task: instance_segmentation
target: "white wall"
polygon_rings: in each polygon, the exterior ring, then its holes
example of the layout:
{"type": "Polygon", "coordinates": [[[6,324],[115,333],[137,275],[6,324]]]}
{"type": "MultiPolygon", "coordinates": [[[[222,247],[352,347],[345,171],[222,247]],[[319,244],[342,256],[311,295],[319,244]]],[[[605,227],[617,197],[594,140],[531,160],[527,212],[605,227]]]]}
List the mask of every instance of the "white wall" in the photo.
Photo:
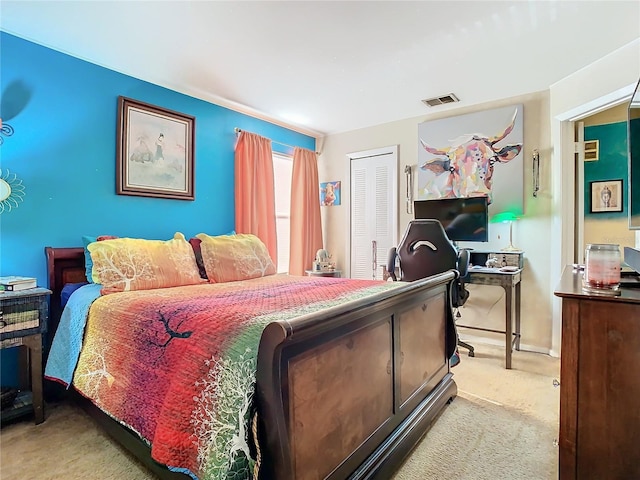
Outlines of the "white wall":
{"type": "MultiPolygon", "coordinates": [[[[630,95],[640,75],[640,38],[551,86],[549,90],[438,114],[429,112],[422,116],[326,137],[320,140],[319,181],[343,180],[343,206],[322,209],[325,246],[348,276],[349,242],[349,172],[348,153],[394,145],[399,145],[399,172],[403,172],[405,165],[416,165],[418,149],[417,129],[420,122],[520,103],[524,104],[524,164],[525,217],[514,225],[514,243],[525,251],[525,268],[522,287],[522,348],[559,355],[560,349],[560,301],[552,294],[564,267],[573,261],[575,168],[573,156],[573,127],[570,121],[589,115],[618,104],[630,95]],[[540,151],[541,167],[541,190],[537,198],[532,197],[532,165],[531,152],[535,147],[540,151]]],[[[504,300],[500,288],[473,286],[472,296],[463,312],[465,322],[481,323],[490,328],[504,328],[504,300]]],[[[400,175],[399,237],[403,233],[407,223],[413,217],[405,211],[405,175],[400,175]]],[[[500,248],[508,234],[507,226],[491,226],[489,246],[500,248]]],[[[487,333],[489,340],[503,345],[503,337],[487,333]]],[[[640,245],[640,233],[636,233],[636,243],[640,245]]]]}
{"type": "MultiPolygon", "coordinates": [[[[418,159],[418,124],[424,121],[470,113],[520,103],[524,104],[524,145],[523,152],[525,217],[514,224],[514,243],[525,251],[525,268],[522,286],[522,347],[547,353],[551,346],[552,331],[550,282],[549,263],[549,252],[552,248],[549,237],[551,204],[550,162],[551,152],[549,116],[549,97],[547,92],[538,92],[527,95],[440,113],[435,110],[424,115],[364,129],[328,136],[320,142],[322,152],[319,161],[320,181],[342,180],[343,192],[343,204],[338,207],[326,207],[322,209],[325,246],[348,277],[349,243],[349,170],[348,153],[394,145],[399,145],[399,172],[403,173],[405,165],[416,166],[418,159]],[[533,149],[539,149],[541,160],[541,190],[536,199],[532,195],[533,184],[531,155],[533,149]]],[[[504,329],[504,292],[501,288],[471,285],[471,297],[462,311],[465,324],[480,324],[489,328],[504,329]]],[[[508,224],[490,224],[490,242],[478,248],[500,249],[508,243],[508,224]]],[[[399,239],[404,232],[408,221],[414,217],[407,213],[405,200],[406,184],[405,176],[401,174],[399,187],[399,239]]],[[[473,331],[474,336],[481,335],[502,345],[505,336],[473,331]]]]}
{"type": "MultiPolygon", "coordinates": [[[[558,279],[564,267],[573,261],[575,208],[573,194],[575,183],[575,167],[573,149],[573,129],[571,121],[580,119],[618,104],[623,100],[630,97],[640,76],[640,39],[637,39],[555,84],[550,87],[551,136],[554,147],[552,162],[553,201],[552,206],[552,244],[559,246],[551,251],[550,260],[551,278],[558,279]]],[[[560,354],[561,306],[559,299],[552,298],[553,320],[552,354],[560,354]]],[[[636,243],[639,243],[640,233],[636,233],[636,243]]]]}

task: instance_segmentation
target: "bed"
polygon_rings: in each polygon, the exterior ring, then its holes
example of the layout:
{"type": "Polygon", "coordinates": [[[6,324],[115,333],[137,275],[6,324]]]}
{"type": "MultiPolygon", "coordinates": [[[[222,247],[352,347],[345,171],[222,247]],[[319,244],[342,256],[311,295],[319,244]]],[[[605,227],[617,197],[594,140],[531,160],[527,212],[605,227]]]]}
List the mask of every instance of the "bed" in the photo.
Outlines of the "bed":
{"type": "MultiPolygon", "coordinates": [[[[254,441],[240,442],[236,448],[251,456],[250,471],[226,478],[293,479],[389,479],[457,392],[447,360],[455,348],[456,337],[450,306],[450,287],[457,274],[453,270],[423,280],[374,289],[366,295],[328,304],[325,308],[279,319],[275,317],[261,326],[256,358],[254,390],[249,408],[245,408],[246,424],[239,423],[239,432],[254,441]]],[[[89,411],[113,437],[163,479],[194,478],[193,470],[176,464],[169,469],[156,461],[154,450],[169,435],[165,433],[152,441],[140,433],[141,429],[105,410],[95,398],[88,398],[86,385],[80,396],[89,411]]],[[[55,334],[61,315],[61,293],[66,284],[86,281],[84,248],[46,248],[48,287],[52,290],[51,301],[50,339],[55,334]]],[[[353,281],[349,279],[297,277],[308,293],[327,288],[346,290],[353,281]]],[[[197,285],[180,287],[191,291],[224,290],[226,296],[233,292],[230,286],[197,285]]],[[[271,291],[284,291],[275,275],[273,280],[257,280],[269,283],[271,291]]],[[[262,288],[248,280],[236,284],[259,292],[262,288]]],[[[173,326],[166,345],[186,327],[173,326]]],[[[159,316],[156,323],[169,333],[170,329],[159,316]]],[[[160,347],[165,342],[155,338],[152,348],[160,347]]],[[[199,305],[199,300],[190,300],[190,305],[199,305]]],[[[218,477],[207,474],[199,480],[218,477]]],[[[104,385],[115,380],[107,378],[104,385]]]]}

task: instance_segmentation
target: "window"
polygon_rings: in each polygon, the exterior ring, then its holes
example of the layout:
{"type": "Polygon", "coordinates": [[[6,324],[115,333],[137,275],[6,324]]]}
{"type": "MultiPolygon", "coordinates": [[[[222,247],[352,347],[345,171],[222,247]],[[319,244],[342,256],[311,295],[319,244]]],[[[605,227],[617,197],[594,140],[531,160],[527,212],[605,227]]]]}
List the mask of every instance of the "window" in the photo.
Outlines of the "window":
{"type": "Polygon", "coordinates": [[[278,258],[277,273],[288,273],[290,248],[290,209],[293,157],[274,153],[273,157],[275,201],[277,240],[277,252],[278,258]]]}

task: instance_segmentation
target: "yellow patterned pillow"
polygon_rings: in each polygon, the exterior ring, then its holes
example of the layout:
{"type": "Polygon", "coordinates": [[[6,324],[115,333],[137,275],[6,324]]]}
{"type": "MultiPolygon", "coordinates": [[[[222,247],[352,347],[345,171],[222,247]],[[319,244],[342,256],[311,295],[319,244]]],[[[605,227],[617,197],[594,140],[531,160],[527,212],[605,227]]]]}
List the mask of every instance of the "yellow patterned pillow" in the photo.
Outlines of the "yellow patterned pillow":
{"type": "Polygon", "coordinates": [[[227,282],[249,279],[276,274],[276,268],[263,242],[253,234],[245,234],[210,236],[202,233],[195,236],[201,240],[201,251],[206,272],[209,279],[216,282],[227,282]]]}
{"type": "Polygon", "coordinates": [[[126,238],[120,238],[91,243],[87,246],[93,262],[92,277],[95,283],[102,284],[101,294],[105,294],[124,291],[143,290],[167,287],[197,284],[207,282],[200,277],[193,250],[191,246],[186,240],[183,234],[178,232],[173,239],[167,241],[126,238]]]}

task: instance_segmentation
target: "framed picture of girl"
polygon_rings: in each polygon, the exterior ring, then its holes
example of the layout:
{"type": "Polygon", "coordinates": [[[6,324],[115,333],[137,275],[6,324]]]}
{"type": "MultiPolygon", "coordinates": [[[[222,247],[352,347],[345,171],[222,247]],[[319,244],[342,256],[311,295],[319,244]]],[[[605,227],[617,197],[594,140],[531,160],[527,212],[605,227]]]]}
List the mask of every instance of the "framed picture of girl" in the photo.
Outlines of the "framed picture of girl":
{"type": "Polygon", "coordinates": [[[194,200],[194,155],[195,117],[120,96],[118,106],[116,185],[117,194],[187,200],[194,200]]]}

